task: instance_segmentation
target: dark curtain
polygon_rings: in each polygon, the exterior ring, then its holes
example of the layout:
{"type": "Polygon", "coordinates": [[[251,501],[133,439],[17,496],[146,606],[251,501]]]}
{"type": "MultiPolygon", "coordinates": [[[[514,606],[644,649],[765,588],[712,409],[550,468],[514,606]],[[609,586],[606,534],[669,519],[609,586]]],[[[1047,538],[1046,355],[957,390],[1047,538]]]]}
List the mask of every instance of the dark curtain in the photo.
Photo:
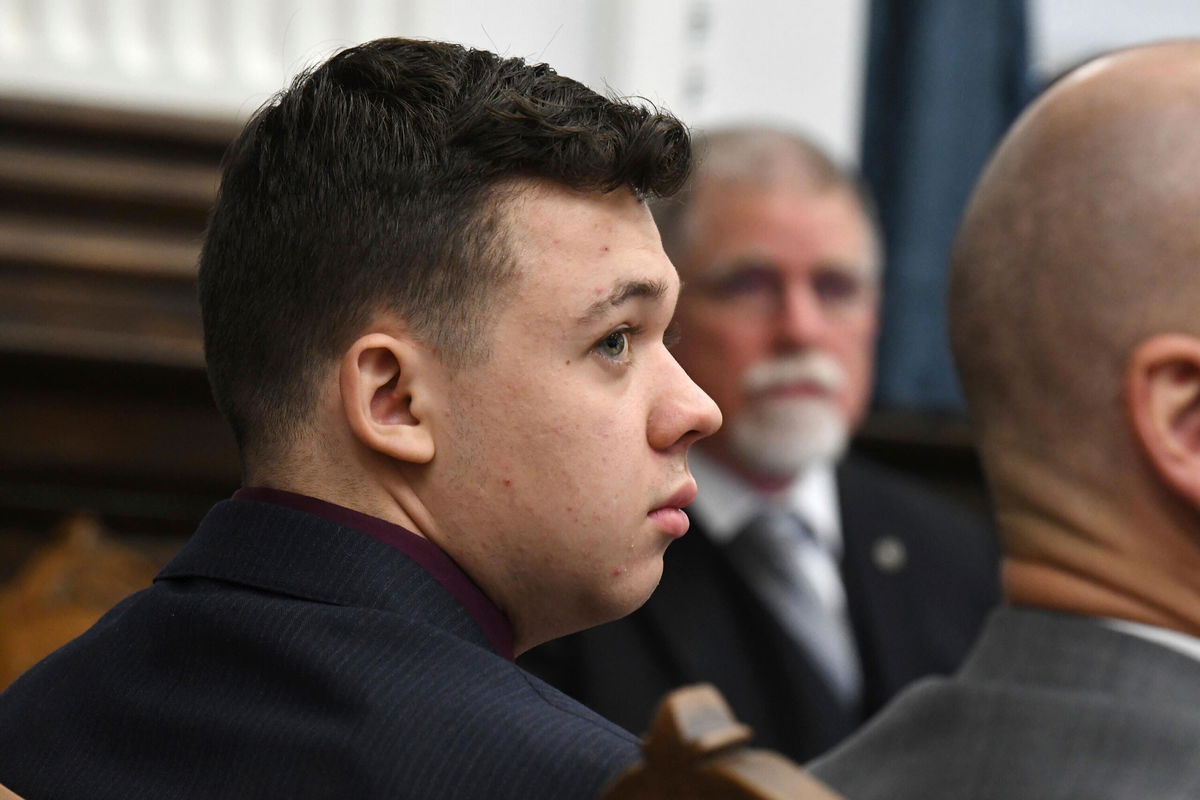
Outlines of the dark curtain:
{"type": "Polygon", "coordinates": [[[879,343],[876,406],[886,409],[954,411],[962,406],[948,348],[944,309],[946,266],[954,232],[972,186],[993,147],[1033,93],[1028,69],[1026,9],[1022,0],[873,0],[870,11],[862,161],[864,176],[876,194],[886,241],[883,323],[879,343]]]}

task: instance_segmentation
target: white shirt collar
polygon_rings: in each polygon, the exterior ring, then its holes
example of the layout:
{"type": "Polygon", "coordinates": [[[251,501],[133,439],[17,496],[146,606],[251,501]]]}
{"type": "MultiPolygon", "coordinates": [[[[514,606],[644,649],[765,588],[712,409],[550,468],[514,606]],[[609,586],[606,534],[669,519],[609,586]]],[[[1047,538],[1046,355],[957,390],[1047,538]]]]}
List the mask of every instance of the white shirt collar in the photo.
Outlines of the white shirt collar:
{"type": "Polygon", "coordinates": [[[1100,618],[1099,622],[1107,627],[1174,650],[1197,661],[1200,661],[1200,638],[1166,628],[1121,619],[1105,618],[1100,618]]]}
{"type": "Polygon", "coordinates": [[[765,503],[774,503],[795,513],[808,525],[818,540],[835,558],[841,556],[842,536],[834,464],[827,462],[812,465],[779,492],[768,495],[757,490],[733,472],[694,448],[689,453],[689,464],[699,490],[697,499],[687,510],[703,520],[705,532],[715,544],[722,545],[729,542],[759,511],[765,503]]]}

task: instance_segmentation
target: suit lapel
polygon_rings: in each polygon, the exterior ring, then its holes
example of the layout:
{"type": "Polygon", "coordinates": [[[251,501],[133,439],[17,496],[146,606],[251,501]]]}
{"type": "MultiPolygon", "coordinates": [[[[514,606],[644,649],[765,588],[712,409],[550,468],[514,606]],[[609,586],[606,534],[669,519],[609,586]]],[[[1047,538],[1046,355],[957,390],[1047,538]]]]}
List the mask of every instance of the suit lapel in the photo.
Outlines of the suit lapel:
{"type": "Polygon", "coordinates": [[[781,628],[736,573],[693,516],[693,531],[667,549],[663,581],[642,611],[665,647],[679,683],[712,682],[721,690],[739,718],[760,733],[762,741],[785,742],[795,757],[808,758],[852,730],[858,716],[848,715],[828,689],[805,654],[781,628]]]}
{"type": "Polygon", "coordinates": [[[914,675],[923,671],[916,638],[908,623],[912,616],[910,608],[913,598],[909,590],[907,550],[911,545],[905,532],[895,527],[892,517],[879,503],[851,461],[838,469],[838,489],[843,538],[842,574],[851,618],[864,671],[864,710],[870,715],[914,675]]]}
{"type": "Polygon", "coordinates": [[[745,609],[732,607],[729,590],[731,571],[698,522],[694,521],[689,535],[671,545],[665,557],[663,579],[642,612],[651,619],[668,652],[677,673],[683,680],[716,680],[736,685],[745,677],[739,674],[738,659],[729,653],[728,638],[705,634],[713,631],[730,632],[740,629],[739,619],[745,609]]]}

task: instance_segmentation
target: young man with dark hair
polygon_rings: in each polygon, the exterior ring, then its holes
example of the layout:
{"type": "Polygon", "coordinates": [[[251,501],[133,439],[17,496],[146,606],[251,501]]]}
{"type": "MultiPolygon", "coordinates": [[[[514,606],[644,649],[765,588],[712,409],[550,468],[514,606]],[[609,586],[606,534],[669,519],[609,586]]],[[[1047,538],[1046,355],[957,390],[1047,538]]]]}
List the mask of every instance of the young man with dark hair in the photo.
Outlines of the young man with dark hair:
{"type": "Polygon", "coordinates": [[[659,580],[665,547],[688,528],[684,507],[696,494],[685,460],[689,445],[719,426],[719,411],[683,372],[663,345],[680,285],[642,198],[674,192],[689,168],[689,137],[672,117],[606,99],[546,67],[441,43],[392,39],[350,48],[305,75],[254,116],[232,148],[201,259],[200,286],[211,386],[240,443],[246,488],[216,506],[152,588],[125,600],[85,635],[37,666],[0,698],[0,782],[32,798],[351,797],[478,798],[589,797],[636,755],[636,739],[517,668],[510,659],[537,643],[627,614],[643,602],[659,580]]]}

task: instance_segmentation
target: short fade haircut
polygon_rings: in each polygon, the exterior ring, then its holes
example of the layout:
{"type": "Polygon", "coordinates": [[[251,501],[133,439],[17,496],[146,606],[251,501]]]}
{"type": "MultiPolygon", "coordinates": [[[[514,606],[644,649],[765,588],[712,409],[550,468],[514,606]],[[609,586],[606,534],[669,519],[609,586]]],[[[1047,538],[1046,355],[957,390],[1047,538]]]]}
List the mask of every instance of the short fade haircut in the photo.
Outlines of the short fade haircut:
{"type": "Polygon", "coordinates": [[[667,252],[673,259],[681,258],[686,245],[684,232],[695,195],[700,188],[710,183],[723,182],[765,187],[778,184],[797,185],[816,194],[843,187],[854,196],[878,244],[882,242],[875,202],[865,182],[856,171],[837,162],[811,138],[798,131],[765,125],[732,125],[694,134],[692,140],[696,161],[679,193],[650,204],[667,252]]]}
{"type": "Polygon", "coordinates": [[[547,66],[447,43],[394,38],[377,40],[344,50],[306,72],[256,112],[226,154],[221,188],[207,230],[200,261],[199,287],[209,379],[216,402],[232,428],[246,464],[249,454],[289,445],[314,407],[318,375],[337,359],[378,312],[393,312],[451,368],[488,357],[489,310],[517,275],[503,235],[500,213],[513,179],[547,179],[577,191],[606,192],[626,187],[642,198],[672,194],[684,181],[691,161],[688,130],[670,114],[604,97],[547,66]]]}

